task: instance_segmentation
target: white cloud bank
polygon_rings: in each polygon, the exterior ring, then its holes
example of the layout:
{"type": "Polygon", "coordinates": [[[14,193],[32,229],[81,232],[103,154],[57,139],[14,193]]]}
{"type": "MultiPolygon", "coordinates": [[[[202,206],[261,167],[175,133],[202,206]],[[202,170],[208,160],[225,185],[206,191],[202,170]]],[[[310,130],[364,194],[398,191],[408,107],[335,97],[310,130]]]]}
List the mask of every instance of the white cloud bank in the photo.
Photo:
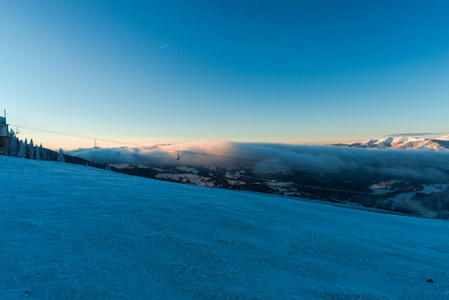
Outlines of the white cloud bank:
{"type": "Polygon", "coordinates": [[[401,176],[411,178],[423,178],[438,181],[449,181],[449,152],[440,152],[428,150],[380,149],[364,149],[329,146],[274,144],[223,142],[200,142],[172,145],[156,145],[147,147],[135,148],[122,147],[118,148],[82,149],[71,151],[71,154],[99,163],[115,164],[119,163],[138,164],[171,165],[185,165],[233,167],[250,167],[258,173],[269,173],[282,171],[305,170],[318,170],[334,172],[354,172],[358,171],[390,176],[401,176]],[[176,160],[179,150],[180,160],[176,160]]]}

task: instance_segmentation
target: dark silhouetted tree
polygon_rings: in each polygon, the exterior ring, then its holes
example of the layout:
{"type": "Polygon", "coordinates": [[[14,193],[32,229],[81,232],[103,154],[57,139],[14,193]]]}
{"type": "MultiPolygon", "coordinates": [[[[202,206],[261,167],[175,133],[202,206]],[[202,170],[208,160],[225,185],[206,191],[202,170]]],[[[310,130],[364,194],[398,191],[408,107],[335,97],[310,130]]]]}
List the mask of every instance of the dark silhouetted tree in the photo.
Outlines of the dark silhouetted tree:
{"type": "Polygon", "coordinates": [[[26,137],[24,143],[25,154],[25,158],[29,158],[29,145],[26,137]]]}
{"type": "Polygon", "coordinates": [[[26,158],[26,147],[24,142],[22,141],[20,141],[20,144],[18,153],[18,157],[21,158],[26,158]]]}
{"type": "Polygon", "coordinates": [[[29,149],[29,158],[32,159],[36,159],[36,152],[35,147],[33,141],[33,139],[30,140],[29,149]]]}
{"type": "Polygon", "coordinates": [[[58,162],[65,162],[64,157],[63,150],[60,148],[58,155],[58,162]]]}
{"type": "Polygon", "coordinates": [[[42,145],[39,147],[34,148],[36,149],[36,158],[34,159],[38,160],[41,160],[41,153],[42,145]]]}
{"type": "Polygon", "coordinates": [[[19,141],[13,130],[14,129],[11,129],[9,135],[9,142],[10,156],[16,157],[18,156],[19,146],[19,141]]]}

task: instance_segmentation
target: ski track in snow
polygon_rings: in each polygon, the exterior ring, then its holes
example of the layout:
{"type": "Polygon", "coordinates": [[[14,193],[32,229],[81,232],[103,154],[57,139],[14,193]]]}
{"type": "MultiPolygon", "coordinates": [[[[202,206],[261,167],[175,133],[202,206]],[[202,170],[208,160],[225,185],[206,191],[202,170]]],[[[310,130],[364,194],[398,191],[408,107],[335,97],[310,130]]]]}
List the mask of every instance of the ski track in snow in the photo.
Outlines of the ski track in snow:
{"type": "Polygon", "coordinates": [[[449,225],[448,221],[384,214],[248,193],[184,185],[130,176],[83,166],[0,157],[0,177],[2,197],[0,208],[0,265],[0,299],[85,299],[90,298],[118,299],[335,299],[443,299],[449,297],[449,225]],[[427,284],[429,277],[436,282],[427,284]]]}

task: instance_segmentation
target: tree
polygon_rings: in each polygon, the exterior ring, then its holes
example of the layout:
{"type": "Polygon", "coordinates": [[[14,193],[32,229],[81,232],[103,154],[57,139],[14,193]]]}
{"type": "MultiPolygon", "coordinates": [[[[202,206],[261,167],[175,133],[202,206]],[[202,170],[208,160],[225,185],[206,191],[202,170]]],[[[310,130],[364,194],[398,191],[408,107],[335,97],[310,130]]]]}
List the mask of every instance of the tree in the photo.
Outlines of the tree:
{"type": "Polygon", "coordinates": [[[46,151],[42,146],[42,145],[41,143],[39,148],[40,150],[41,160],[46,160],[44,161],[48,160],[48,156],[46,151]]]}
{"type": "Polygon", "coordinates": [[[18,153],[18,157],[21,158],[26,158],[26,147],[23,141],[20,141],[20,144],[18,153]]]}
{"type": "Polygon", "coordinates": [[[29,148],[29,158],[32,159],[36,159],[36,152],[32,138],[30,141],[29,148]]]}
{"type": "Polygon", "coordinates": [[[26,137],[24,143],[25,154],[25,158],[29,158],[29,147],[28,142],[26,137]]]}
{"type": "Polygon", "coordinates": [[[58,162],[63,162],[63,163],[65,162],[64,157],[63,150],[60,148],[58,155],[58,162]]]}
{"type": "Polygon", "coordinates": [[[41,160],[41,154],[42,144],[40,147],[36,147],[36,157],[35,159],[37,160],[41,160]]]}
{"type": "Polygon", "coordinates": [[[11,128],[9,135],[9,142],[10,156],[16,157],[18,156],[19,146],[19,141],[15,134],[15,132],[11,128]]]}

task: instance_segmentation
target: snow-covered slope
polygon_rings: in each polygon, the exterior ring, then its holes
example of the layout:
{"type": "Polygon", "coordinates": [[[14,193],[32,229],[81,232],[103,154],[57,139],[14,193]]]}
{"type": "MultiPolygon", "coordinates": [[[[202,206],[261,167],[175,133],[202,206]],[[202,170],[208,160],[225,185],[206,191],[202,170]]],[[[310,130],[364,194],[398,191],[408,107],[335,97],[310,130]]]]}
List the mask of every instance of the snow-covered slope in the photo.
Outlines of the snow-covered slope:
{"type": "Polygon", "coordinates": [[[439,140],[448,141],[449,141],[449,134],[445,135],[442,136],[435,139],[439,140]]]}
{"type": "Polygon", "coordinates": [[[378,140],[373,140],[373,139],[362,142],[350,143],[344,143],[332,144],[338,146],[343,146],[365,148],[377,148],[381,149],[386,148],[399,148],[403,149],[408,148],[419,149],[444,150],[449,150],[449,135],[445,135],[438,138],[433,139],[429,139],[414,137],[398,137],[394,138],[390,137],[378,140]]]}
{"type": "Polygon", "coordinates": [[[449,255],[447,234],[449,225],[447,221],[378,213],[263,195],[198,187],[145,179],[77,165],[0,157],[1,204],[0,209],[0,299],[30,298],[41,299],[93,298],[112,299],[190,299],[194,298],[245,299],[252,298],[275,299],[395,298],[412,299],[443,299],[449,297],[449,255]]]}

